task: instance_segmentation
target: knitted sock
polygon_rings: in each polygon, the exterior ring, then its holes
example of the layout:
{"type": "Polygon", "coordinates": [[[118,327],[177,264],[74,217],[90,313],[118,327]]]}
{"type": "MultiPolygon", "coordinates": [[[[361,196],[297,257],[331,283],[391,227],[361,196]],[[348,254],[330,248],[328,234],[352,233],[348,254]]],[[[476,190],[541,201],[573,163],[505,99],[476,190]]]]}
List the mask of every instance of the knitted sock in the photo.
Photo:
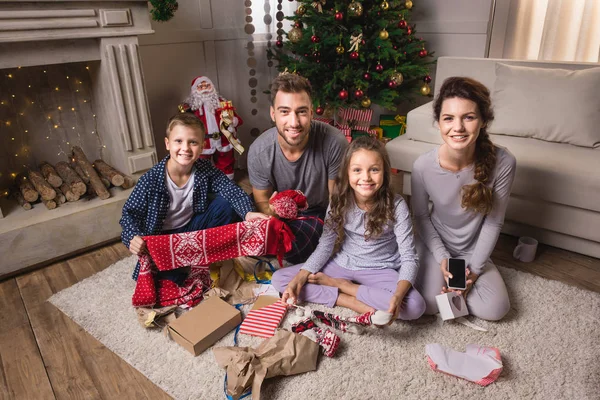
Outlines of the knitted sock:
{"type": "Polygon", "coordinates": [[[299,334],[316,327],[315,323],[309,318],[305,318],[293,324],[292,323],[291,330],[292,332],[297,333],[299,334]]]}
{"type": "Polygon", "coordinates": [[[379,310],[374,311],[376,312],[368,312],[357,316],[344,318],[348,322],[354,323],[365,326],[376,325],[385,325],[390,322],[393,315],[387,312],[379,310]]]}
{"type": "Polygon", "coordinates": [[[468,344],[464,353],[453,350],[442,346],[438,344],[427,344],[426,349],[427,360],[432,370],[441,372],[467,380],[478,384],[484,386],[488,385],[496,380],[502,371],[503,367],[499,350],[491,347],[484,347],[472,344],[468,344]]]}
{"type": "Polygon", "coordinates": [[[362,333],[359,327],[353,325],[349,325],[344,319],[344,318],[337,315],[316,310],[313,310],[312,313],[318,320],[326,325],[342,331],[343,332],[348,332],[358,334],[362,333]]]}
{"type": "Polygon", "coordinates": [[[324,329],[318,327],[314,329],[317,334],[317,342],[322,348],[324,354],[328,357],[333,357],[338,349],[340,342],[340,337],[328,328],[324,329]]]}
{"type": "Polygon", "coordinates": [[[316,327],[306,330],[301,333],[304,336],[317,343],[323,349],[323,353],[328,357],[333,357],[338,349],[340,341],[341,341],[340,337],[328,328],[324,329],[317,327],[316,327]]]}

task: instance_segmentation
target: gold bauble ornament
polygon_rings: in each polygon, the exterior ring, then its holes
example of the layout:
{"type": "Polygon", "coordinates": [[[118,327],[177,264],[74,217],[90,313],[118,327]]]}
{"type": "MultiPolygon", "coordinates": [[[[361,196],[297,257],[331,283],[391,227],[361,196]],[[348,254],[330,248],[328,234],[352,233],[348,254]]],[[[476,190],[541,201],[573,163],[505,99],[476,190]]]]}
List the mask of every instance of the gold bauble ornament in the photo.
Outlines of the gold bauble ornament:
{"type": "Polygon", "coordinates": [[[357,1],[351,1],[353,2],[349,4],[348,8],[348,12],[349,16],[354,17],[358,17],[362,16],[363,12],[363,7],[361,3],[357,1]]]}
{"type": "Polygon", "coordinates": [[[306,9],[305,5],[302,5],[298,6],[296,13],[298,16],[302,16],[306,13],[306,9]]]}
{"type": "Polygon", "coordinates": [[[403,77],[402,73],[396,71],[390,76],[390,80],[396,83],[397,86],[403,83],[403,77]]]}
{"type": "Polygon", "coordinates": [[[369,108],[371,105],[371,101],[368,97],[364,97],[361,101],[361,106],[364,108],[369,108]]]}
{"type": "Polygon", "coordinates": [[[344,46],[340,45],[336,47],[336,52],[339,56],[340,55],[344,54],[345,50],[344,46]]]}
{"type": "Polygon", "coordinates": [[[427,96],[430,94],[431,90],[430,86],[426,83],[425,83],[421,86],[420,91],[420,92],[423,96],[427,96]]]}
{"type": "Polygon", "coordinates": [[[299,42],[302,38],[303,34],[302,35],[302,31],[300,28],[294,27],[288,33],[288,39],[291,43],[295,43],[299,42]]]}
{"type": "Polygon", "coordinates": [[[413,2],[411,0],[407,0],[405,3],[405,8],[407,9],[411,9],[413,6],[413,2]]]}
{"type": "Polygon", "coordinates": [[[389,3],[387,1],[383,1],[380,6],[382,10],[388,10],[389,8],[389,3]]]}
{"type": "Polygon", "coordinates": [[[387,29],[384,29],[380,31],[379,35],[380,39],[385,40],[387,40],[389,37],[389,33],[385,30],[387,29]]]}

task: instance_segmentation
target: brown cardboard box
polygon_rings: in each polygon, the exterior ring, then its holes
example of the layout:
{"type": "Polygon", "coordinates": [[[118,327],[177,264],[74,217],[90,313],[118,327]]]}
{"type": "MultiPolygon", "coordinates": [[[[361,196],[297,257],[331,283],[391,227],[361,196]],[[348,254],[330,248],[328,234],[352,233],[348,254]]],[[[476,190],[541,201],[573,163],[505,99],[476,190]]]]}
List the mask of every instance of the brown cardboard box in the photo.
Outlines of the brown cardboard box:
{"type": "Polygon", "coordinates": [[[195,356],[197,356],[211,346],[241,323],[242,317],[239,310],[217,297],[209,297],[188,312],[169,324],[168,329],[170,336],[174,340],[195,356]]]}

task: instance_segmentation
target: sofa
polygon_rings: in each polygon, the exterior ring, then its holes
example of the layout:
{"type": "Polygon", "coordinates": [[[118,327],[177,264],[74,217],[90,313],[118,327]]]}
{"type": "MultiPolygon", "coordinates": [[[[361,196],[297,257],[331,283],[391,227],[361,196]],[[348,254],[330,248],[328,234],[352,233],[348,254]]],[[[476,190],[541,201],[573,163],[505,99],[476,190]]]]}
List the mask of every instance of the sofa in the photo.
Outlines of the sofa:
{"type": "MultiPolygon", "coordinates": [[[[446,78],[452,76],[467,76],[482,82],[490,89],[496,118],[488,129],[492,142],[507,149],[517,158],[517,169],[504,225],[503,232],[515,236],[533,236],[543,243],[600,259],[600,63],[569,63],[453,57],[440,57],[437,62],[434,95],[438,94],[441,85],[446,78]]],[[[432,101],[408,112],[406,134],[393,139],[386,145],[392,166],[403,174],[403,192],[410,197],[410,176],[413,163],[419,156],[443,142],[433,116],[432,101]]]]}

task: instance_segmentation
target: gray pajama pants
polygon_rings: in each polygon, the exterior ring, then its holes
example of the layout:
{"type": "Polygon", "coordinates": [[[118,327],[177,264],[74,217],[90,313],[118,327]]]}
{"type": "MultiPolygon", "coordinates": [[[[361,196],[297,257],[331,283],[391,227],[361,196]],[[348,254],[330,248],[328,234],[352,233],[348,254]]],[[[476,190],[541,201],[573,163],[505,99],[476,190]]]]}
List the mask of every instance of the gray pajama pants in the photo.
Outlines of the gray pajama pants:
{"type": "MultiPolygon", "coordinates": [[[[469,314],[485,320],[496,321],[502,319],[510,309],[509,297],[503,280],[497,268],[489,259],[481,274],[467,296],[466,302],[469,314]]],[[[441,293],[442,287],[446,285],[439,264],[420,238],[416,234],[415,242],[419,258],[420,266],[418,277],[415,286],[425,299],[426,305],[425,314],[430,315],[439,313],[435,297],[441,293]]]]}
{"type": "MultiPolygon", "coordinates": [[[[360,285],[357,294],[356,298],[363,303],[378,310],[388,311],[391,298],[396,289],[398,277],[398,271],[391,269],[381,269],[351,270],[344,268],[330,260],[320,271],[331,277],[350,280],[360,285]]],[[[299,296],[299,300],[322,304],[332,308],[335,304],[338,297],[338,288],[334,287],[307,283],[302,289],[299,296]]],[[[415,288],[410,288],[405,297],[397,319],[412,320],[419,318],[425,310],[425,303],[422,296],[415,288]]],[[[272,284],[278,291],[284,292],[289,282],[297,275],[303,264],[278,269],[272,276],[272,284]]]]}

